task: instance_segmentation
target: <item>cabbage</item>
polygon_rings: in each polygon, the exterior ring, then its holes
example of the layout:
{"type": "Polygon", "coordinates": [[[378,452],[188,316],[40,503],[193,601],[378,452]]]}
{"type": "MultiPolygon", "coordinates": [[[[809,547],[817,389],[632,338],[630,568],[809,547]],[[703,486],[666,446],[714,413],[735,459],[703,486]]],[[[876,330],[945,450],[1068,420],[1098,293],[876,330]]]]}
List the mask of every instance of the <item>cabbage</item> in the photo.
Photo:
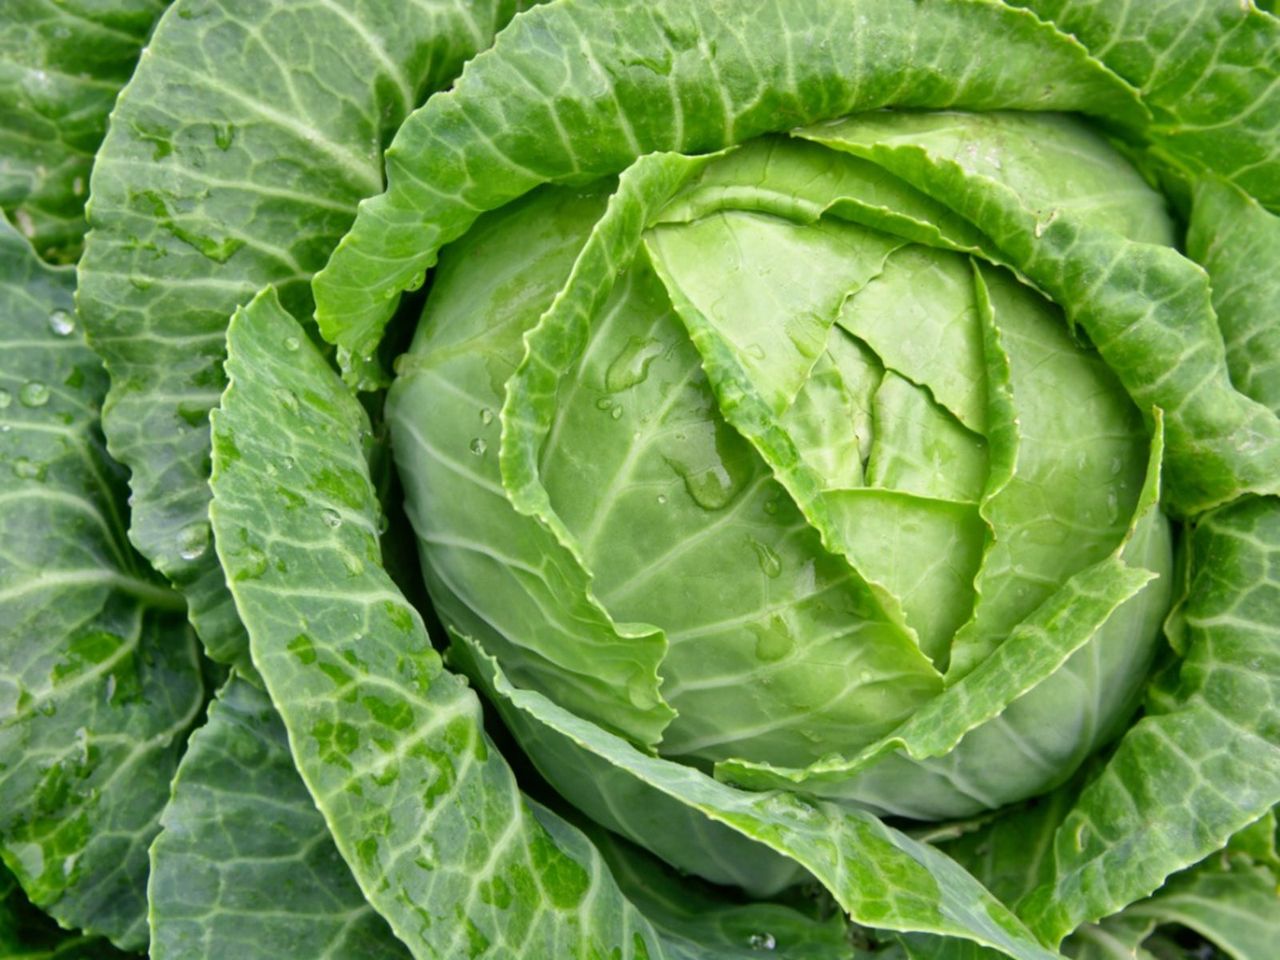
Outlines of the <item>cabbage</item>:
{"type": "Polygon", "coordinates": [[[0,506],[0,955],[204,957],[787,958],[1269,958],[1280,930],[1275,815],[1280,779],[1280,284],[1269,264],[1280,256],[1280,20],[1250,4],[816,0],[487,2],[250,4],[234,0],[118,1],[72,8],[21,2],[0,13],[0,459],[10,480],[0,506]]]}

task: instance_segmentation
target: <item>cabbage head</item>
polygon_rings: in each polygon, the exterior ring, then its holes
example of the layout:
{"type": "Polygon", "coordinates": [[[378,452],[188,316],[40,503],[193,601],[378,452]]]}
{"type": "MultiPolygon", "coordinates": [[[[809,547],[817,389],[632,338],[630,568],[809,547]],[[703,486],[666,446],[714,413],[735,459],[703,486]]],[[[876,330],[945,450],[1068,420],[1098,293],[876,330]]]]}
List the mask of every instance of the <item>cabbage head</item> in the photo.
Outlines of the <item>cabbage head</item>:
{"type": "MultiPolygon", "coordinates": [[[[1061,309],[1014,273],[974,228],[904,180],[882,143],[972,165],[1043,218],[1077,216],[1121,239],[1169,247],[1175,234],[1162,197],[1093,130],[1060,115],[877,112],[802,131],[798,138],[762,138],[689,169],[679,188],[624,224],[618,207],[650,201],[629,178],[588,188],[546,187],[486,217],[444,251],[426,308],[387,404],[395,451],[434,604],[450,629],[489,652],[510,680],[647,749],[743,783],[779,785],[915,819],[959,818],[1038,794],[1062,782],[1131,718],[1170,603],[1172,565],[1169,525],[1157,506],[1160,419],[1139,409],[1083,331],[1072,331],[1061,309]],[[608,289],[568,322],[556,301],[594,232],[613,231],[631,255],[614,263],[608,289]],[[903,724],[955,742],[896,750],[903,724]],[[958,693],[971,689],[986,702],[961,710],[958,693]]],[[[648,844],[666,844],[689,869],[727,880],[715,857],[665,830],[651,840],[626,812],[645,800],[625,795],[580,798],[599,820],[648,844]]],[[[531,750],[557,789],[579,801],[575,758],[531,750]]]]}

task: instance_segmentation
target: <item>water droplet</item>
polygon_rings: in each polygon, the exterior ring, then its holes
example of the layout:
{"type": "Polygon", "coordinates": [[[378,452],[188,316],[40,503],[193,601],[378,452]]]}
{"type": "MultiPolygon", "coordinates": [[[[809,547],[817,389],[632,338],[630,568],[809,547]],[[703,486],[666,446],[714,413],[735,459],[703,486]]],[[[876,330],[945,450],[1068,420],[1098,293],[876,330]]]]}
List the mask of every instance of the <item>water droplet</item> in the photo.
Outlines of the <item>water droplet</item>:
{"type": "Polygon", "coordinates": [[[29,381],[19,390],[19,399],[23,405],[34,408],[44,406],[50,400],[50,390],[45,384],[38,381],[29,381]]]}
{"type": "Polygon", "coordinates": [[[187,526],[178,534],[178,545],[179,555],[183,560],[192,561],[202,556],[208,548],[210,537],[210,526],[204,522],[197,522],[187,526]]]}
{"type": "Polygon", "coordinates": [[[285,349],[290,352],[293,352],[298,350],[300,346],[300,342],[298,338],[290,336],[286,338],[283,342],[285,349]]]}
{"type": "Polygon", "coordinates": [[[643,339],[632,336],[607,368],[605,379],[605,389],[610,393],[617,393],[635,386],[640,383],[647,377],[650,364],[664,350],[663,343],[654,339],[643,339]]]}
{"type": "Polygon", "coordinates": [[[488,446],[486,441],[482,438],[477,437],[472,439],[469,445],[469,449],[474,455],[481,456],[486,452],[488,446]]]}
{"type": "Polygon", "coordinates": [[[83,177],[77,177],[73,179],[72,185],[73,195],[79,197],[84,195],[85,191],[85,182],[83,177]]]}
{"type": "Polygon", "coordinates": [[[773,663],[781,660],[791,653],[795,645],[795,640],[787,624],[780,615],[774,614],[764,623],[749,624],[749,629],[756,635],[755,654],[758,660],[767,663],[773,663]]]}
{"type": "Polygon", "coordinates": [[[0,410],[10,406],[12,402],[12,395],[8,390],[0,389],[0,410]]]}
{"type": "Polygon", "coordinates": [[[330,508],[324,508],[321,512],[321,517],[324,523],[332,529],[336,529],[340,527],[343,522],[342,518],[338,512],[330,508]]]}
{"type": "Polygon", "coordinates": [[[282,459],[282,465],[288,470],[294,469],[296,463],[293,457],[287,456],[282,459]]]}
{"type": "Polygon", "coordinates": [[[763,505],[763,509],[766,514],[770,516],[773,516],[777,514],[779,507],[777,494],[774,496],[769,498],[763,505]]]}
{"type": "Polygon", "coordinates": [[[689,495],[699,507],[709,511],[721,510],[736,497],[748,482],[753,471],[752,452],[743,439],[726,423],[718,420],[715,425],[715,448],[697,461],[690,462],[672,457],[665,458],[668,465],[680,476],[689,495]]]}
{"type": "Polygon", "coordinates": [[[494,414],[492,410],[486,407],[480,410],[480,417],[483,424],[488,425],[492,423],[494,418],[494,414]]]}
{"type": "Polygon", "coordinates": [[[43,481],[46,474],[46,466],[24,457],[18,457],[13,464],[13,473],[21,479],[33,479],[43,481]]]}
{"type": "Polygon", "coordinates": [[[771,579],[776,579],[782,573],[782,562],[778,555],[771,547],[751,537],[751,545],[756,554],[759,567],[764,574],[771,579]]]}
{"type": "Polygon", "coordinates": [[[75,329],[75,320],[71,313],[65,310],[58,309],[52,312],[49,316],[48,320],[50,328],[55,335],[62,336],[69,336],[75,329]]]}
{"type": "Polygon", "coordinates": [[[766,353],[762,345],[758,343],[751,343],[746,349],[746,353],[753,358],[757,360],[762,360],[766,358],[766,353]]]}
{"type": "Polygon", "coordinates": [[[608,411],[612,409],[614,405],[614,401],[608,397],[602,397],[596,401],[596,408],[603,411],[608,411]]]}
{"type": "Polygon", "coordinates": [[[659,494],[657,497],[657,501],[659,505],[665,505],[668,501],[668,497],[664,494],[659,494]]]}
{"type": "Polygon", "coordinates": [[[748,939],[748,945],[752,950],[767,951],[772,951],[776,949],[776,938],[771,934],[766,932],[753,934],[748,939]]]}
{"type": "Polygon", "coordinates": [[[422,287],[425,281],[425,272],[419,271],[412,276],[405,285],[405,291],[410,292],[416,291],[422,287]]]}
{"type": "Polygon", "coordinates": [[[623,409],[621,405],[617,405],[612,408],[610,415],[613,420],[619,420],[623,414],[623,409]]]}
{"type": "Polygon", "coordinates": [[[351,576],[358,576],[364,572],[365,568],[364,562],[357,556],[353,554],[345,553],[342,556],[344,566],[351,576]]]}

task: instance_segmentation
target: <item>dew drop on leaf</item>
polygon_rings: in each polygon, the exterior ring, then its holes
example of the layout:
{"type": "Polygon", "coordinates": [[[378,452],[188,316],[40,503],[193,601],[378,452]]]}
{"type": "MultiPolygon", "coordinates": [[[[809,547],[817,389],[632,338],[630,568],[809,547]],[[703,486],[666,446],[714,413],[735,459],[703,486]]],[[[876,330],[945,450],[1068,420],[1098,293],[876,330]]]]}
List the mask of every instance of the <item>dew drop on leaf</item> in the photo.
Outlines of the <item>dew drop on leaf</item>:
{"type": "Polygon", "coordinates": [[[179,555],[183,560],[192,561],[198,559],[207,551],[210,539],[210,529],[208,523],[198,522],[187,526],[179,533],[178,540],[179,555]]]}
{"type": "Polygon", "coordinates": [[[73,315],[67,311],[59,309],[52,312],[49,316],[49,324],[50,328],[55,335],[62,336],[69,336],[75,329],[75,321],[73,315]]]}
{"type": "Polygon", "coordinates": [[[324,523],[332,529],[338,529],[342,524],[342,519],[338,512],[330,508],[326,508],[321,511],[321,517],[324,523]]]}
{"type": "Polygon", "coordinates": [[[475,455],[480,456],[486,452],[487,448],[487,442],[482,438],[473,438],[469,446],[470,451],[475,455]]]}
{"type": "Polygon", "coordinates": [[[750,624],[749,628],[756,636],[755,653],[758,660],[767,663],[773,663],[781,660],[791,653],[795,645],[795,640],[790,629],[780,616],[774,615],[765,623],[750,624]]]}
{"type": "Polygon", "coordinates": [[[660,341],[632,336],[607,368],[605,379],[605,389],[610,393],[617,393],[635,386],[644,381],[654,358],[661,354],[663,347],[660,341]]]}
{"type": "Polygon", "coordinates": [[[50,400],[50,391],[47,385],[38,381],[29,381],[19,390],[19,398],[22,404],[32,408],[44,406],[50,400]]]}

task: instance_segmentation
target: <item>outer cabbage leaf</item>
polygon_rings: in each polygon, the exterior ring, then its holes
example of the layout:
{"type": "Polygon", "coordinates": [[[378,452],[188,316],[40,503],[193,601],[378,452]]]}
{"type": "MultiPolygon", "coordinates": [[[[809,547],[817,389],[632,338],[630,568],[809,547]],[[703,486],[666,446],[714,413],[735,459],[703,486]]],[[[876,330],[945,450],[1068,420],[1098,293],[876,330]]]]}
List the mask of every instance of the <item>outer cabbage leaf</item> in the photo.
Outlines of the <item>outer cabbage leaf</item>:
{"type": "Polygon", "coordinates": [[[145,946],[147,852],[188,732],[203,707],[204,693],[196,641],[186,622],[185,605],[127,545],[122,474],[103,448],[97,418],[107,379],[71,313],[72,272],[44,266],[17,231],[0,219],[0,461],[6,480],[0,499],[0,853],[32,901],[63,925],[105,935],[129,950],[145,946]]]}
{"type": "Polygon", "coordinates": [[[140,50],[168,0],[120,0],[107,4],[85,0],[12,0],[0,7],[0,88],[6,93],[0,101],[0,206],[44,258],[59,262],[75,261],[87,226],[83,213],[94,155],[106,130],[108,115],[119,91],[134,70],[140,50]]]}
{"type": "Polygon", "coordinates": [[[266,694],[246,680],[233,675],[210,706],[207,723],[193,734],[173,782],[172,800],[161,815],[162,830],[150,848],[151,874],[148,889],[152,935],[149,956],[154,960],[169,958],[271,958],[297,955],[322,960],[401,960],[409,954],[358,890],[294,766],[283,725],[266,694]]]}
{"type": "Polygon", "coordinates": [[[1080,39],[1094,55],[1139,89],[1155,120],[1148,134],[1154,143],[1150,153],[1162,165],[1180,199],[1187,200],[1189,182],[1205,172],[1225,177],[1275,211],[1280,207],[1280,148],[1274,135],[1280,121],[1280,20],[1257,9],[1262,5],[1234,0],[1011,0],[1015,5],[1029,8],[1080,39]]]}
{"type": "Polygon", "coordinates": [[[642,154],[654,151],[706,152],[774,130],[887,105],[920,108],[1078,110],[1138,129],[1149,116],[1128,85],[1090,58],[1078,44],[1024,12],[983,1],[891,6],[865,1],[834,6],[814,0],[725,4],[570,2],[535,9],[512,24],[492,50],[477,58],[449,94],[434,99],[404,123],[388,153],[388,192],[363,206],[356,223],[316,282],[317,318],[326,338],[361,356],[373,352],[400,291],[414,287],[444,244],[462,234],[482,211],[496,208],[544,182],[582,182],[619,172],[642,154]],[[973,71],[973,63],[1001,63],[1000,70],[973,71]]]}
{"type": "Polygon", "coordinates": [[[1258,268],[1280,258],[1280,218],[1260,207],[1256,201],[1224,182],[1206,177],[1197,184],[1187,238],[1188,254],[1209,272],[1213,300],[1226,346],[1226,356],[1233,382],[1242,392],[1280,415],[1280,330],[1272,319],[1280,299],[1280,278],[1272,271],[1258,268]]]}
{"type": "Polygon", "coordinates": [[[1100,774],[1086,789],[1054,835],[1052,879],[1029,894],[1017,909],[1044,936],[1058,940],[1084,922],[1097,920],[1156,890],[1168,875],[1205,857],[1280,802],[1280,593],[1280,501],[1274,498],[1247,498],[1199,519],[1191,537],[1192,579],[1180,616],[1185,625],[1186,652],[1177,670],[1177,685],[1166,701],[1153,701],[1150,713],[1128,731],[1100,774]]]}
{"type": "Polygon", "coordinates": [[[516,0],[426,0],[407,11],[394,0],[263,4],[247,0],[182,0],[167,12],[113,114],[112,126],[95,160],[88,217],[93,229],[80,265],[78,302],[86,327],[113,380],[102,421],[113,455],[130,468],[133,508],[130,535],[140,551],[188,597],[193,621],[211,658],[252,673],[247,646],[211,547],[208,520],[208,412],[222,392],[227,317],[267,282],[277,284],[282,301],[300,319],[311,314],[309,280],[351,223],[358,201],[382,188],[382,145],[424,95],[447,83],[514,11],[516,0]]]}

